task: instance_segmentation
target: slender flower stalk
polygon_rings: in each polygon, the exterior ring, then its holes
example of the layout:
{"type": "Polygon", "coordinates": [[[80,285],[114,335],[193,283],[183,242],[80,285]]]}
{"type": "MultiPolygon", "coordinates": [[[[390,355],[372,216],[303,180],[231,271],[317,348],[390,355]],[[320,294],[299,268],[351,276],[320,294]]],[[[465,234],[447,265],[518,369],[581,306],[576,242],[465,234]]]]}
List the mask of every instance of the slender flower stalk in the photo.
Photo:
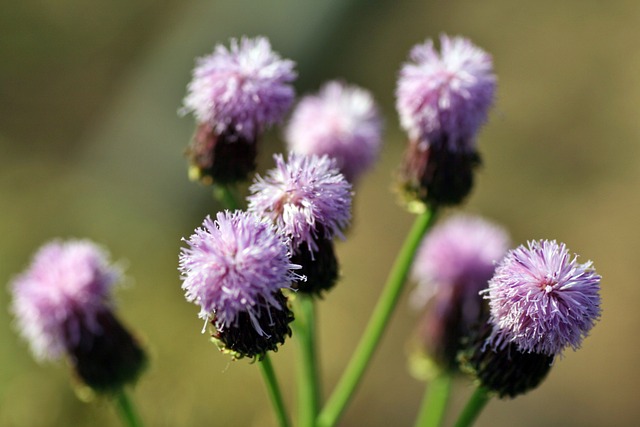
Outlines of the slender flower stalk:
{"type": "Polygon", "coordinates": [[[116,401],[119,414],[125,427],[142,427],[143,425],[139,416],[136,411],[133,403],[128,395],[124,389],[121,389],[116,396],[116,401]]]}
{"type": "Polygon", "coordinates": [[[396,306],[408,275],[416,252],[424,235],[434,222],[437,211],[428,209],[418,216],[399,253],[393,266],[381,295],[358,345],[346,369],[326,404],[320,413],[318,419],[318,426],[323,427],[335,426],[360,382],[396,306]]]}
{"type": "Polygon", "coordinates": [[[453,376],[448,372],[442,372],[434,378],[428,384],[415,425],[417,427],[439,427],[444,419],[449,400],[453,376]]]}
{"type": "Polygon", "coordinates": [[[453,427],[471,427],[491,398],[491,393],[486,389],[482,387],[478,387],[473,393],[453,427]]]}
{"type": "Polygon", "coordinates": [[[265,354],[259,363],[271,402],[280,427],[288,427],[291,425],[286,407],[285,406],[281,391],[269,355],[265,354]]]}
{"type": "Polygon", "coordinates": [[[319,368],[318,364],[316,336],[315,301],[309,295],[300,294],[295,297],[295,306],[296,320],[293,325],[295,335],[299,341],[300,355],[298,363],[298,384],[299,398],[298,402],[300,427],[313,427],[319,410],[321,394],[319,368]]]}

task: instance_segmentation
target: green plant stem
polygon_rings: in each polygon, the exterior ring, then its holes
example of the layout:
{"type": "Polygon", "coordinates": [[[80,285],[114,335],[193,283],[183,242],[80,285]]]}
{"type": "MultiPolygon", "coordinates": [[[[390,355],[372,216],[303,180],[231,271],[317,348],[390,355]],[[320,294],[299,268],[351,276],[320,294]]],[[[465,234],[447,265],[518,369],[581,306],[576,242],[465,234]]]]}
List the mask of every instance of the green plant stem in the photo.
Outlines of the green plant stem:
{"type": "Polygon", "coordinates": [[[268,354],[267,353],[259,363],[267,388],[268,393],[274,409],[280,427],[289,427],[290,423],[279,386],[276,378],[275,373],[268,354]]]}
{"type": "Polygon", "coordinates": [[[359,383],[381,338],[399,298],[405,282],[416,251],[424,235],[432,224],[437,211],[428,209],[417,217],[398,255],[390,273],[380,298],[376,305],[362,337],[346,369],[329,399],[318,418],[318,425],[322,427],[331,427],[338,421],[359,383]]]}
{"type": "Polygon", "coordinates": [[[449,399],[452,382],[452,376],[447,371],[439,374],[428,384],[419,414],[415,424],[416,427],[438,427],[442,424],[449,399]]]}
{"type": "Polygon", "coordinates": [[[139,417],[136,412],[135,407],[133,403],[124,389],[121,389],[116,395],[116,406],[121,418],[123,425],[127,427],[142,427],[142,423],[139,417]]]}
{"type": "Polygon", "coordinates": [[[454,426],[457,427],[468,427],[472,425],[487,404],[491,397],[490,393],[483,387],[479,386],[474,392],[467,403],[460,415],[454,426]]]}
{"type": "Polygon", "coordinates": [[[239,208],[239,206],[236,195],[233,188],[227,184],[215,184],[213,188],[213,192],[214,198],[220,202],[224,208],[228,209],[233,211],[239,208]]]}
{"type": "Polygon", "coordinates": [[[300,346],[300,357],[298,365],[299,418],[301,427],[314,427],[319,408],[320,398],[320,387],[316,346],[315,329],[315,304],[313,297],[305,295],[298,295],[296,298],[296,319],[294,323],[295,333],[298,339],[300,346]]]}

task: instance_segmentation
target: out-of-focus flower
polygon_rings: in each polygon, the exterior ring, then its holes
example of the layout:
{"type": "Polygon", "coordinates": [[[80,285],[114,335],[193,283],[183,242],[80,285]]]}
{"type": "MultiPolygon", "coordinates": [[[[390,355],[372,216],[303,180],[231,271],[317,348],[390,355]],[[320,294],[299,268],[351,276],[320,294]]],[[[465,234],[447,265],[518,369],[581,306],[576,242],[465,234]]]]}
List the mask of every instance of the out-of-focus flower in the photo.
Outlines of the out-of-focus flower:
{"type": "Polygon", "coordinates": [[[307,155],[327,155],[335,159],[338,167],[348,181],[353,183],[373,164],[377,157],[381,143],[382,120],[372,95],[364,89],[336,81],[332,81],[325,84],[320,90],[319,94],[304,97],[295,109],[286,131],[286,139],[290,150],[296,153],[307,155]]]}
{"type": "Polygon", "coordinates": [[[300,267],[290,262],[289,248],[284,238],[272,224],[250,213],[239,211],[232,212],[227,211],[218,213],[215,221],[207,217],[204,222],[187,241],[188,247],[181,250],[179,265],[182,276],[186,299],[200,306],[200,317],[211,322],[214,328],[213,336],[220,348],[236,357],[261,357],[269,350],[275,350],[291,332],[288,324],[294,319],[281,290],[291,288],[292,282],[301,277],[292,271],[300,267]]]}
{"type": "Polygon", "coordinates": [[[213,53],[198,60],[180,113],[194,113],[198,126],[188,153],[192,166],[191,177],[207,183],[212,182],[227,183],[246,179],[247,175],[255,170],[256,142],[266,128],[280,121],[293,103],[295,93],[291,83],[296,77],[293,61],[283,59],[271,49],[269,41],[265,37],[249,38],[244,37],[239,40],[233,38],[228,49],[222,45],[217,45],[213,53]]]}
{"type": "Polygon", "coordinates": [[[496,268],[496,272],[484,294],[488,300],[491,312],[490,321],[495,328],[490,341],[493,348],[503,347],[510,343],[515,343],[520,351],[540,353],[551,356],[561,354],[566,347],[577,349],[600,316],[600,277],[594,270],[590,261],[583,264],[579,263],[576,256],[572,257],[564,244],[554,241],[543,240],[529,242],[527,247],[521,246],[509,252],[496,268]]]}
{"type": "Polygon", "coordinates": [[[54,241],[45,245],[36,253],[29,269],[14,279],[11,285],[13,296],[12,310],[16,317],[19,332],[28,341],[37,360],[55,360],[67,355],[80,379],[97,391],[114,391],[137,378],[146,361],[146,356],[136,341],[113,315],[112,288],[121,277],[120,269],[110,264],[107,252],[88,240],[72,240],[66,242],[54,241]]]}
{"type": "Polygon", "coordinates": [[[412,275],[417,287],[412,297],[414,306],[425,309],[417,333],[417,339],[420,350],[442,369],[457,369],[457,356],[463,341],[470,331],[481,319],[481,315],[484,310],[484,302],[479,292],[486,287],[489,280],[493,275],[496,262],[502,258],[509,248],[509,238],[507,232],[501,227],[481,218],[467,215],[456,215],[435,226],[425,238],[413,262],[412,275]]]}
{"type": "Polygon", "coordinates": [[[269,219],[290,239],[293,252],[292,260],[303,266],[302,273],[307,277],[307,281],[298,284],[301,292],[318,293],[331,287],[337,278],[338,270],[331,239],[335,236],[343,237],[342,231],[348,225],[351,215],[351,203],[352,199],[351,186],[337,169],[335,161],[326,156],[305,156],[292,153],[286,163],[282,155],[275,155],[276,168],[269,171],[264,179],[258,175],[250,189],[248,210],[269,219]]]}
{"type": "Polygon", "coordinates": [[[476,135],[480,126],[486,121],[488,112],[494,98],[496,79],[493,73],[491,57],[462,36],[451,38],[443,35],[441,39],[441,55],[436,51],[431,40],[413,48],[410,56],[411,62],[406,63],[401,69],[396,91],[397,107],[401,124],[408,133],[410,141],[401,170],[401,182],[406,198],[432,204],[458,204],[469,193],[473,184],[473,170],[481,163],[476,148],[476,135]]]}

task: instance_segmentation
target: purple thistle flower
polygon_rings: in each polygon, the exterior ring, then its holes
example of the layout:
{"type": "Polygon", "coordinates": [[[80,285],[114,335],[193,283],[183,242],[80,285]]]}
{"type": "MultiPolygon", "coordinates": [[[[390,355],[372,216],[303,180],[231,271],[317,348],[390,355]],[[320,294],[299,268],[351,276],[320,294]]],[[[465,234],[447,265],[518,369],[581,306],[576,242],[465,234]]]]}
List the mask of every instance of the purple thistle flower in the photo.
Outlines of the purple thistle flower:
{"type": "Polygon", "coordinates": [[[208,217],[204,220],[203,227],[196,229],[194,234],[186,241],[189,247],[181,250],[179,266],[182,276],[186,299],[199,305],[201,309],[199,314],[201,318],[211,320],[219,333],[238,326],[238,322],[242,315],[247,315],[258,336],[268,336],[270,331],[263,328],[270,326],[271,318],[277,311],[285,311],[287,307],[279,296],[281,288],[291,288],[291,282],[301,277],[291,271],[300,267],[290,262],[288,245],[273,225],[251,213],[239,211],[232,212],[218,212],[215,222],[208,217]]]}
{"type": "Polygon", "coordinates": [[[14,279],[11,285],[13,296],[12,310],[16,317],[19,332],[29,343],[37,360],[55,360],[66,354],[79,377],[89,386],[98,392],[110,392],[119,390],[123,385],[136,380],[146,363],[146,355],[134,337],[127,331],[113,314],[112,288],[121,275],[120,268],[110,265],[107,252],[88,240],[74,240],[66,242],[54,241],[43,246],[36,254],[29,269],[14,279]]]}
{"type": "Polygon", "coordinates": [[[268,218],[290,238],[294,251],[304,243],[312,253],[318,250],[317,239],[330,239],[336,236],[343,237],[342,230],[349,224],[352,195],[351,186],[337,168],[335,161],[327,156],[305,156],[291,153],[286,163],[282,155],[275,155],[276,168],[268,171],[265,178],[258,176],[249,190],[251,194],[248,198],[248,210],[268,218]]]}
{"type": "Polygon", "coordinates": [[[377,157],[381,143],[382,120],[372,95],[366,90],[336,81],[330,81],[322,87],[318,95],[304,97],[295,109],[286,131],[286,138],[290,151],[306,155],[327,155],[335,159],[338,167],[348,181],[353,183],[361,174],[373,164],[377,157]]]}
{"type": "Polygon", "coordinates": [[[601,312],[599,291],[601,278],[593,269],[591,261],[581,264],[577,262],[577,256],[572,257],[564,244],[546,240],[528,242],[528,247],[521,246],[509,252],[496,268],[496,272],[483,296],[488,299],[491,312],[490,321],[495,329],[487,341],[493,348],[500,349],[512,343],[516,344],[520,351],[538,353],[551,356],[561,354],[565,347],[579,348],[582,341],[599,318],[601,312]]]}
{"type": "Polygon", "coordinates": [[[272,50],[269,41],[265,37],[249,38],[244,37],[239,40],[231,39],[229,49],[222,45],[216,45],[213,54],[200,58],[193,72],[193,78],[188,87],[188,93],[184,100],[183,114],[193,112],[198,122],[212,126],[219,135],[230,131],[248,140],[254,140],[264,128],[280,121],[291,105],[295,95],[294,90],[290,83],[295,79],[294,62],[290,60],[285,60],[272,50]]]}
{"type": "Polygon", "coordinates": [[[106,251],[87,240],[67,241],[69,242],[54,241],[45,245],[36,253],[29,269],[14,279],[11,285],[13,296],[12,310],[16,317],[19,332],[29,343],[35,357],[39,360],[55,360],[65,354],[68,348],[78,345],[81,338],[81,332],[83,325],[96,335],[102,333],[97,317],[99,313],[112,308],[111,289],[121,276],[121,270],[110,265],[106,251]]]}
{"type": "Polygon", "coordinates": [[[442,35],[440,39],[441,43],[441,55],[436,51],[431,39],[413,48],[410,55],[412,62],[406,63],[401,69],[396,92],[398,110],[402,127],[408,132],[412,140],[427,140],[431,145],[446,142],[450,150],[475,151],[475,135],[480,126],[486,121],[489,107],[493,104],[496,81],[492,68],[492,61],[489,55],[465,38],[442,35]]]}
{"type": "Polygon", "coordinates": [[[509,246],[509,237],[504,229],[479,217],[464,215],[457,215],[450,218],[434,227],[424,239],[413,263],[412,276],[418,285],[413,295],[413,304],[420,308],[427,307],[418,328],[417,335],[423,349],[419,349],[428,355],[442,368],[455,370],[458,366],[458,355],[463,338],[468,337],[472,329],[486,312],[480,292],[485,288],[495,269],[495,262],[503,257],[509,246]],[[433,303],[426,306],[429,299],[433,303]]]}

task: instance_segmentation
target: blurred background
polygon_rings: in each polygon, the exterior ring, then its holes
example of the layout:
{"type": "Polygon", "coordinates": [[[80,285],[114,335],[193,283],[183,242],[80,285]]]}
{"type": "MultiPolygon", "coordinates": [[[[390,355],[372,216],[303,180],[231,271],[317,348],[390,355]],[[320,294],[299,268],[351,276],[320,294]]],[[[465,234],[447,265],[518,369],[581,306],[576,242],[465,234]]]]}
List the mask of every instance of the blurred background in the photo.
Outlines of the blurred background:
{"type": "MultiPolygon", "coordinates": [[[[638,274],[640,154],[640,2],[587,0],[518,2],[504,0],[468,1],[261,0],[132,0],[126,1],[26,0],[4,3],[0,19],[0,282],[5,284],[26,267],[35,249],[50,238],[88,237],[109,247],[113,258],[127,264],[128,284],[118,292],[119,316],[147,342],[152,364],[133,392],[147,426],[275,426],[258,368],[245,360],[232,362],[202,336],[196,307],[185,302],[176,268],[181,236],[189,236],[206,215],[218,210],[208,189],[188,181],[183,153],[193,130],[193,118],[177,116],[195,58],[209,53],[214,45],[242,35],[269,37],[275,50],[298,63],[297,93],[315,92],[326,79],[340,78],[372,90],[386,117],[385,145],[378,164],[357,187],[354,225],[347,241],[337,244],[345,278],[319,305],[322,368],[328,394],[342,371],[358,339],[413,217],[396,205],[391,180],[405,143],[393,105],[396,75],[411,46],[442,33],[466,36],[493,55],[499,82],[497,103],[479,139],[484,162],[475,190],[463,208],[506,225],[516,243],[543,238],[562,240],[585,261],[591,258],[602,277],[603,317],[579,351],[566,353],[539,389],[512,401],[491,401],[477,426],[628,426],[637,424],[640,345],[635,340],[640,323],[638,274]]],[[[99,400],[88,404],[77,400],[66,364],[37,365],[13,328],[6,285],[0,291],[0,426],[116,426],[120,423],[109,402],[99,400]]],[[[407,373],[406,343],[417,317],[404,297],[369,371],[341,426],[411,426],[425,387],[407,373]]],[[[291,339],[273,359],[290,407],[295,403],[293,361],[297,349],[291,339]]],[[[272,167],[271,154],[282,150],[281,129],[273,129],[261,146],[260,171],[272,167]]],[[[452,411],[459,409],[470,392],[468,383],[458,383],[452,411]]]]}

